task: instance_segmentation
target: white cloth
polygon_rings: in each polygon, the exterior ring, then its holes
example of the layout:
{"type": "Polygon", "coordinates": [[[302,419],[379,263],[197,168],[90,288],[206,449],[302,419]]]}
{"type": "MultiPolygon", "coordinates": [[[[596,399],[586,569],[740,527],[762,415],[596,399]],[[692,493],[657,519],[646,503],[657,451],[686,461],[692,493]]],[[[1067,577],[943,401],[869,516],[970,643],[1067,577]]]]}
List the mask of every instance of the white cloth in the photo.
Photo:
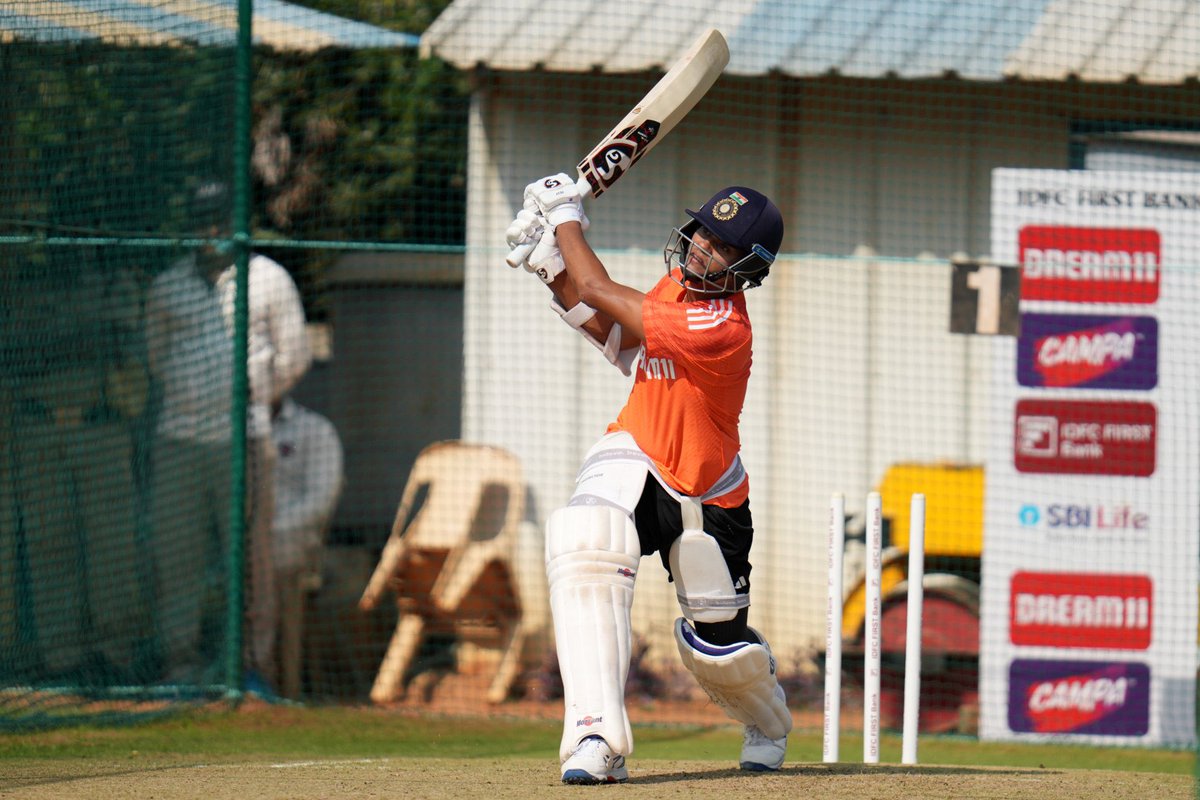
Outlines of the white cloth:
{"type": "Polygon", "coordinates": [[[321,415],[285,397],[280,411],[272,423],[272,437],[276,448],[275,481],[275,505],[273,527],[273,558],[277,570],[302,567],[310,552],[323,544],[325,533],[339,498],[343,482],[343,452],[341,443],[333,424],[321,415]]]}
{"type": "MultiPolygon", "coordinates": [[[[250,664],[270,681],[276,670],[276,635],[280,612],[275,581],[279,563],[275,550],[274,520],[277,501],[275,482],[277,455],[271,432],[271,404],[284,396],[303,376],[312,362],[306,335],[304,311],[298,289],[286,269],[268,257],[252,254],[248,261],[247,369],[249,389],[247,427],[250,443],[247,477],[249,520],[247,535],[250,580],[246,639],[250,649],[250,664]]],[[[217,277],[226,327],[231,338],[234,332],[237,291],[237,264],[230,264],[217,277]]]]}
{"type": "MultiPolygon", "coordinates": [[[[298,289],[286,269],[266,256],[254,255],[249,260],[249,295],[247,356],[252,435],[266,430],[269,423],[269,407],[289,392],[305,374],[312,361],[307,339],[304,310],[298,289]]],[[[232,264],[219,275],[217,283],[228,333],[232,337],[236,291],[236,267],[232,264]]]]}
{"type": "Polygon", "coordinates": [[[156,278],[149,290],[146,303],[147,344],[150,367],[161,387],[162,402],[157,425],[158,435],[211,444],[230,440],[230,412],[233,353],[232,342],[224,323],[219,290],[199,273],[194,254],[175,262],[156,278]]]}

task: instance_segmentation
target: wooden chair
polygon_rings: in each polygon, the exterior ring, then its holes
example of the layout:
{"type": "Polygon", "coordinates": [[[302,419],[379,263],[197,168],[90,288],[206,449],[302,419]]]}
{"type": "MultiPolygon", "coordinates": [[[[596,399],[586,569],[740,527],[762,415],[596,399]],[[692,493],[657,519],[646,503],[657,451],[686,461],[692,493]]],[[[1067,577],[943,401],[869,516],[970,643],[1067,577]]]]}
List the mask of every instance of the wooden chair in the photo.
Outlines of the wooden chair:
{"type": "Polygon", "coordinates": [[[499,663],[487,694],[488,702],[503,702],[520,671],[526,635],[516,579],[515,555],[518,531],[525,514],[526,489],[519,460],[501,448],[445,440],[429,446],[419,454],[409,475],[388,541],[358,604],[364,611],[375,607],[389,587],[397,593],[400,617],[369,696],[375,703],[388,703],[404,697],[410,671],[424,639],[435,633],[450,634],[458,641],[499,650],[499,663]]]}

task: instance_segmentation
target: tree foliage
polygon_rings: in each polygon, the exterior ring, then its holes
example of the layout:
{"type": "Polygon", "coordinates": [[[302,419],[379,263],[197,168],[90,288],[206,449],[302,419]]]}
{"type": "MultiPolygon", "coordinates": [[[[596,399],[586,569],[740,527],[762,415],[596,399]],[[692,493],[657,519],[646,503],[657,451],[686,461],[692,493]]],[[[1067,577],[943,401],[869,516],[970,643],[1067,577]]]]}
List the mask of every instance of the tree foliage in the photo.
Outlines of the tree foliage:
{"type": "MultiPolygon", "coordinates": [[[[311,313],[322,314],[319,294],[325,273],[339,254],[335,247],[369,249],[380,244],[459,245],[464,240],[467,78],[441,61],[422,59],[414,48],[280,52],[257,48],[252,61],[252,235],[260,242],[278,242],[263,248],[296,275],[311,313]],[[305,241],[320,241],[323,247],[284,246],[305,241]]],[[[195,234],[187,218],[187,197],[200,180],[234,175],[236,53],[231,47],[129,46],[96,42],[17,42],[0,49],[0,128],[5,129],[0,176],[0,235],[43,237],[187,237],[195,234]]],[[[307,4],[326,12],[419,35],[443,8],[447,0],[321,0],[307,4]]],[[[59,243],[56,260],[85,268],[108,264],[134,268],[148,276],[176,256],[174,251],[124,245],[98,248],[59,243]]],[[[0,252],[0,265],[10,277],[18,270],[40,271],[49,255],[38,242],[0,252]]]]}
{"type": "Polygon", "coordinates": [[[433,244],[461,244],[465,196],[465,140],[467,97],[462,76],[441,62],[418,59],[414,51],[359,51],[327,50],[316,54],[262,53],[257,60],[254,87],[253,175],[255,182],[255,233],[270,238],[433,244]]]}
{"type": "MultiPolygon", "coordinates": [[[[255,224],[260,235],[278,238],[447,244],[462,243],[465,196],[467,90],[465,78],[440,60],[421,60],[415,50],[325,50],[315,54],[258,52],[254,83],[254,170],[256,201],[255,224]]],[[[304,0],[304,6],[404,33],[421,34],[449,0],[304,0]]]]}

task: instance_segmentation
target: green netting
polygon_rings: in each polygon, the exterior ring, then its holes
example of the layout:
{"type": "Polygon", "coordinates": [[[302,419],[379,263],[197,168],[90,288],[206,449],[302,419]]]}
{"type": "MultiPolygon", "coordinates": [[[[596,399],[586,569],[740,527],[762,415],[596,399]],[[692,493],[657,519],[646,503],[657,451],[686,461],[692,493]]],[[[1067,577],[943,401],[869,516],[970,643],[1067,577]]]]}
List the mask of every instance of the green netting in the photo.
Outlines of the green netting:
{"type": "MultiPolygon", "coordinates": [[[[357,49],[354,42],[313,52],[311,41],[255,49],[251,75],[240,64],[233,29],[217,43],[191,40],[197,28],[230,24],[231,6],[217,3],[191,11],[196,21],[175,30],[168,19],[152,21],[159,35],[131,34],[109,7],[20,17],[21,3],[1,8],[14,36],[0,55],[5,138],[0,245],[3,280],[3,572],[0,673],[4,726],[18,729],[96,719],[134,719],[261,685],[301,696],[300,680],[317,682],[316,695],[362,696],[340,668],[324,680],[278,669],[276,659],[255,656],[253,634],[229,608],[243,571],[248,609],[255,604],[254,548],[233,548],[263,515],[255,481],[255,430],[248,440],[249,479],[242,479],[235,374],[236,280],[218,270],[236,262],[236,203],[252,191],[254,252],[274,255],[304,294],[301,310],[314,325],[329,319],[333,304],[328,280],[340,250],[454,251],[461,247],[465,189],[465,80],[437,61],[419,61],[413,48],[357,49]],[[218,254],[208,279],[189,263],[196,251],[218,254]],[[239,156],[239,85],[250,91],[245,130],[239,156]]],[[[291,585],[319,583],[319,560],[307,551],[286,554],[291,585]]],[[[361,547],[366,535],[351,524],[336,536],[361,547]]],[[[286,602],[314,594],[294,587],[286,602]]]]}
{"type": "MultiPolygon", "coordinates": [[[[859,726],[864,665],[863,519],[868,491],[881,491],[885,521],[883,725],[900,726],[909,494],[925,493],[930,511],[922,730],[1000,738],[1187,747],[1194,741],[1200,425],[1189,397],[1196,380],[1200,113],[1190,28],[1115,0],[1069,14],[1056,3],[753,3],[733,9],[628,2],[603,31],[576,9],[487,2],[269,4],[0,0],[0,656],[0,727],[17,730],[88,720],[125,721],[242,696],[461,710],[496,704],[531,715],[561,697],[542,556],[546,518],[570,498],[582,457],[620,409],[631,384],[551,314],[543,285],[505,264],[504,232],[530,180],[573,167],[651,86],[710,18],[726,33],[732,62],[699,106],[603,198],[588,199],[589,239],[616,279],[645,292],[662,276],[666,235],[721,186],[754,186],[777,200],[788,231],[765,286],[747,295],[757,338],[741,438],[755,517],[753,625],[768,634],[797,720],[819,727],[825,650],[826,534],[831,493],[847,498],[844,725],[859,726]],[[1090,18],[1118,20],[1104,36],[1090,18]]],[[[675,656],[675,592],[653,557],[638,582],[630,702],[652,698],[683,720],[713,711],[675,656]]]]}

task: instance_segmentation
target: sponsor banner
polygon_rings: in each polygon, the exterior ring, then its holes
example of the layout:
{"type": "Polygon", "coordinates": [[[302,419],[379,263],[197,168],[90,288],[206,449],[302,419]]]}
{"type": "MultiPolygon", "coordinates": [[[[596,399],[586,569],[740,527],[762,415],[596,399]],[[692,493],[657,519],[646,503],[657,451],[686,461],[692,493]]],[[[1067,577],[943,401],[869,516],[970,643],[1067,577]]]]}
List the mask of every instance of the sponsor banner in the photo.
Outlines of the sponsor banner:
{"type": "Polygon", "coordinates": [[[1149,730],[1151,686],[1151,668],[1141,663],[1016,659],[1009,666],[1008,725],[1013,732],[1022,733],[1118,736],[1144,736],[1149,730]]]}
{"type": "Polygon", "coordinates": [[[1027,313],[1022,315],[1017,354],[1017,380],[1023,387],[1058,387],[1132,390],[1152,390],[1158,383],[1158,324],[1152,316],[1111,316],[1027,313]]]}
{"type": "Polygon", "coordinates": [[[1157,417],[1155,406],[1146,402],[1086,401],[1025,399],[1018,402],[1016,408],[1013,453],[1016,470],[1027,473],[1147,476],[1154,474],[1156,459],[1157,417]]]}
{"type": "Polygon", "coordinates": [[[985,481],[980,618],[980,738],[1048,740],[1067,732],[1081,742],[1185,746],[1194,745],[1200,564],[1200,407],[1195,398],[1200,366],[1200,269],[1200,206],[1174,199],[1200,197],[1200,173],[996,169],[992,172],[990,264],[1017,266],[1021,272],[1018,335],[979,342],[991,353],[990,372],[976,389],[1006,415],[984,431],[985,481]]]}
{"type": "Polygon", "coordinates": [[[1044,226],[1032,225],[1020,229],[1018,241],[1019,262],[1022,268],[1021,298],[1029,300],[1058,300],[1082,303],[1126,303],[1151,304],[1158,300],[1160,289],[1161,240],[1158,230],[1098,227],[1044,226]]]}
{"type": "Polygon", "coordinates": [[[1153,581],[1146,575],[1026,572],[1016,572],[1011,579],[1010,636],[1014,645],[1077,648],[1145,650],[1151,643],[1153,610],[1153,581]]]}

